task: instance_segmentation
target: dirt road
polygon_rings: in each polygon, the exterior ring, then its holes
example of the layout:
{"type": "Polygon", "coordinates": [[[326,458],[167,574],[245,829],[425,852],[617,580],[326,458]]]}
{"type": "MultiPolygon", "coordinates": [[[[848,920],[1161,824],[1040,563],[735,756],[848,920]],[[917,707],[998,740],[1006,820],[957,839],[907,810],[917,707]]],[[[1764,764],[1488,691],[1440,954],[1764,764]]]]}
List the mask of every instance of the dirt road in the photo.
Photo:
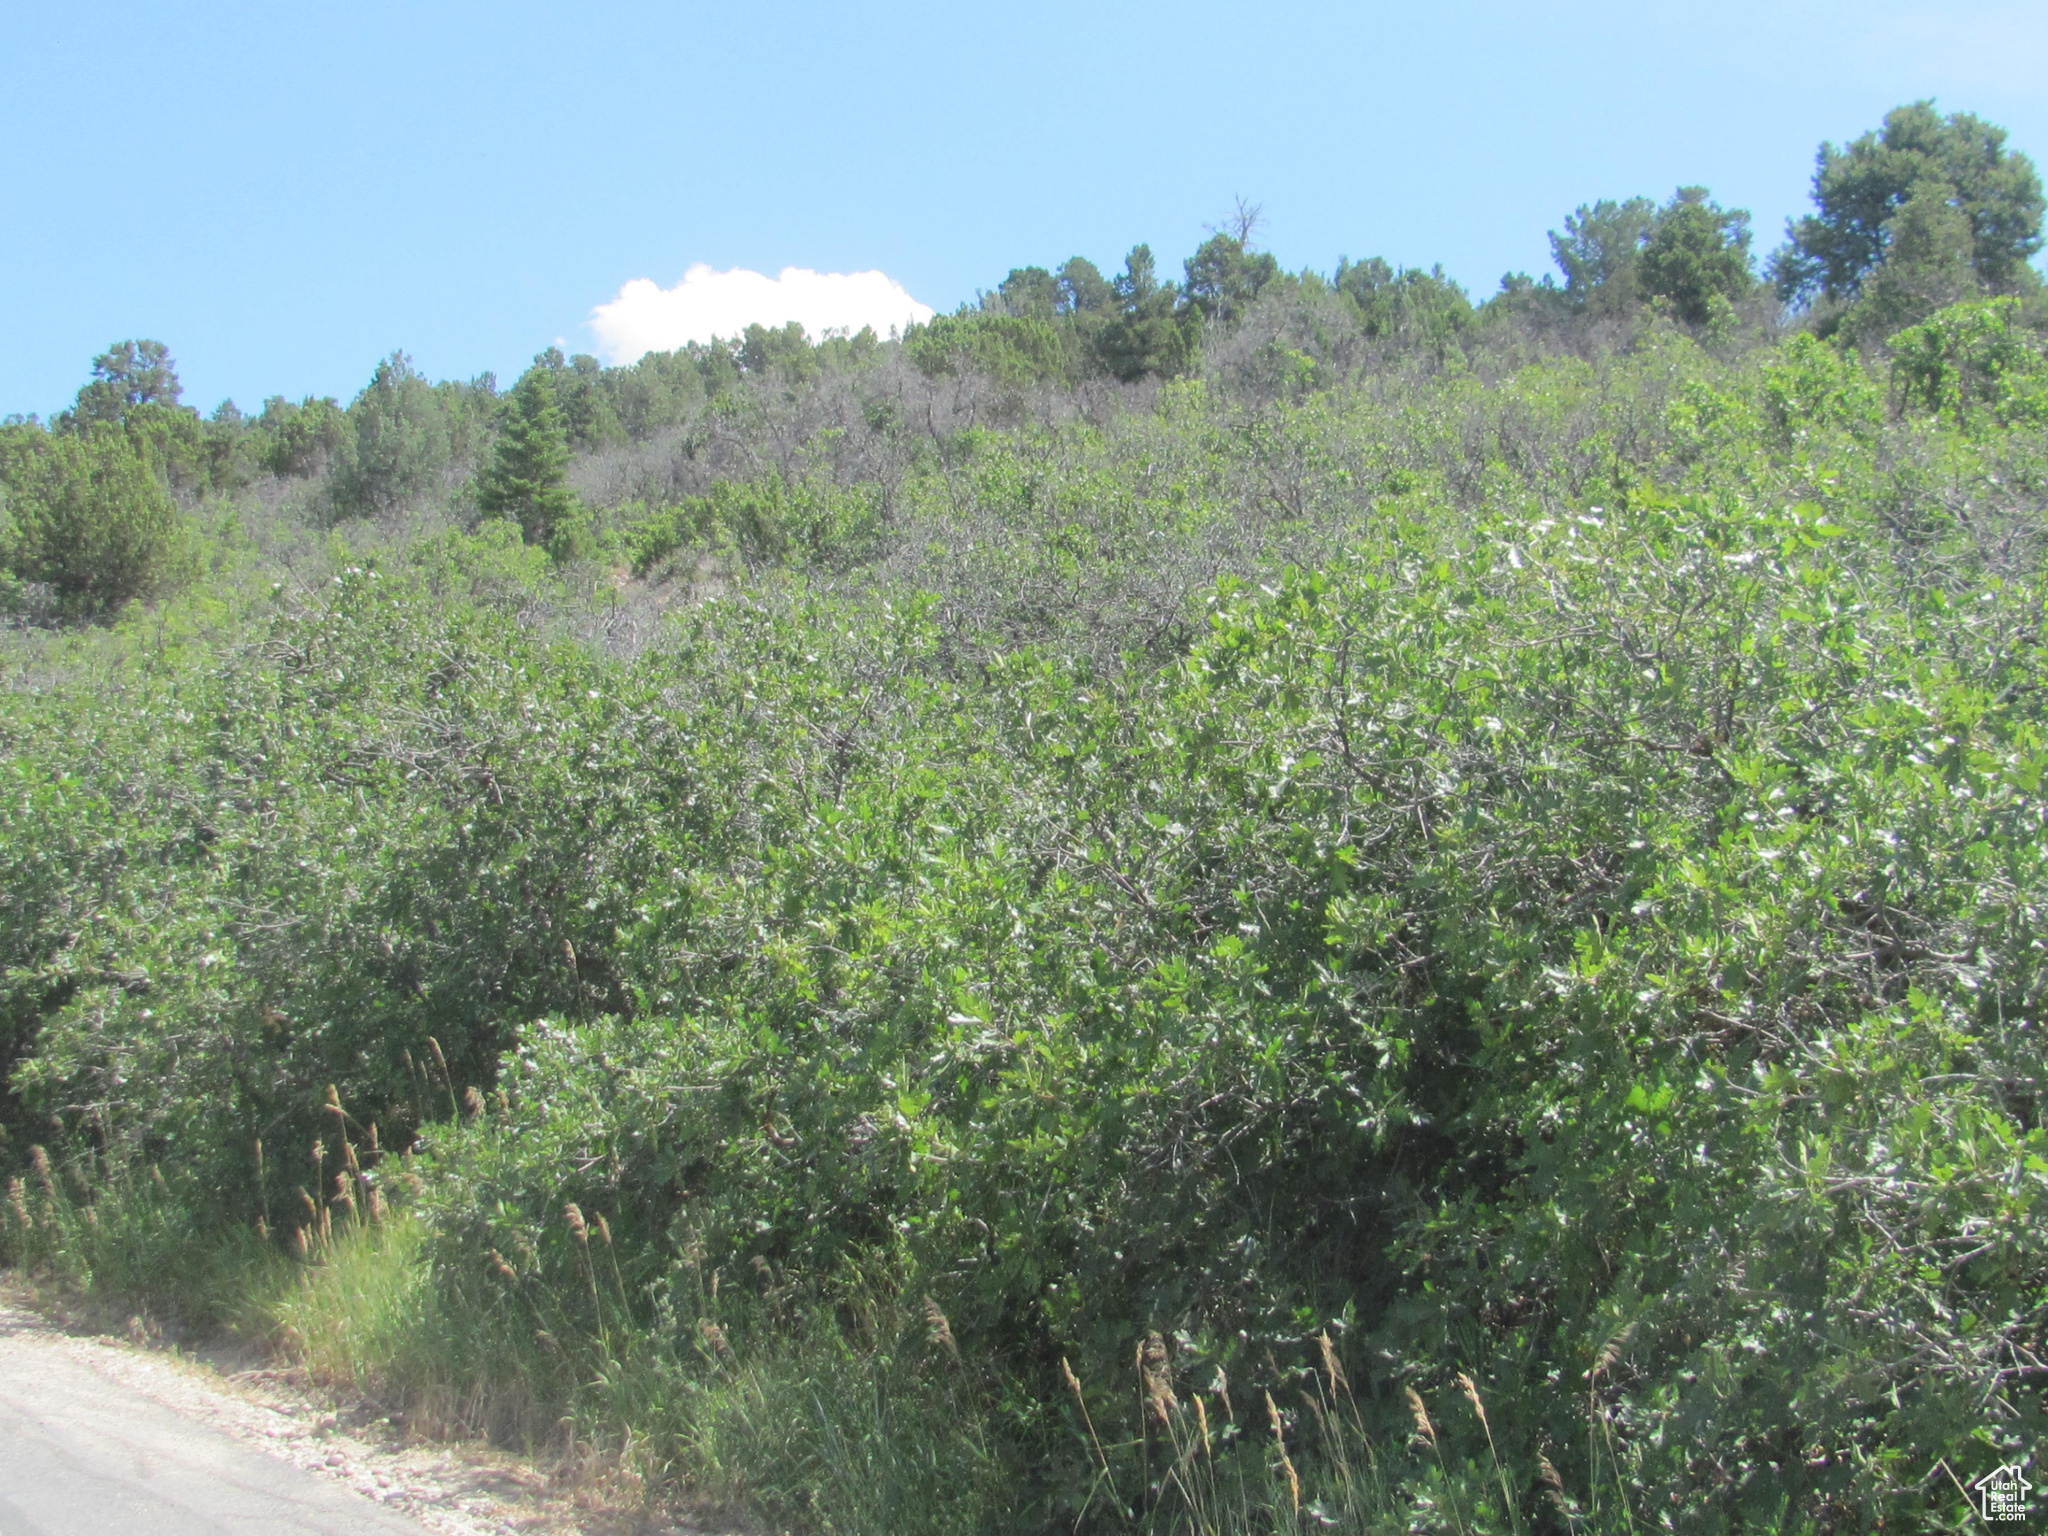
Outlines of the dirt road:
{"type": "Polygon", "coordinates": [[[60,1333],[33,1313],[0,1301],[0,1536],[424,1536],[485,1536],[603,1529],[550,1495],[544,1478],[510,1459],[415,1445],[368,1425],[356,1434],[301,1394],[267,1389],[262,1371],[239,1383],[163,1353],[60,1333]]]}

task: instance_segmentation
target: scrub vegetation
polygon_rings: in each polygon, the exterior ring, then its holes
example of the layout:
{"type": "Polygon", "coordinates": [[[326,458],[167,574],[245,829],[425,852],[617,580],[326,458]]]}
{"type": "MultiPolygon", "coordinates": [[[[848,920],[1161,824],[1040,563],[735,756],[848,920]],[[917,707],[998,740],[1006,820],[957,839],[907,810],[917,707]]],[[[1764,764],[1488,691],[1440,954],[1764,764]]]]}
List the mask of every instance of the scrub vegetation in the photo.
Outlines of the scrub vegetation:
{"type": "Polygon", "coordinates": [[[1969,1481],[2042,1443],[2048,1316],[2048,1131],[2043,1131],[2048,389],[2037,176],[1994,127],[1918,104],[1818,162],[1814,211],[1757,276],[1747,219],[1701,190],[1581,207],[1554,238],[1562,281],[1512,275],[1480,305],[1439,273],[1345,260],[1332,275],[1280,271],[1246,207],[1165,282],[1143,246],[1112,279],[1084,260],[1016,271],[980,302],[893,340],[766,330],[617,368],[546,352],[516,386],[429,382],[394,355],[357,399],[190,412],[158,344],[114,347],[64,418],[0,428],[8,630],[0,639],[0,1258],[179,1324],[243,1326],[427,1426],[591,1452],[643,1489],[802,1533],[1963,1530],[1969,1481]]]}

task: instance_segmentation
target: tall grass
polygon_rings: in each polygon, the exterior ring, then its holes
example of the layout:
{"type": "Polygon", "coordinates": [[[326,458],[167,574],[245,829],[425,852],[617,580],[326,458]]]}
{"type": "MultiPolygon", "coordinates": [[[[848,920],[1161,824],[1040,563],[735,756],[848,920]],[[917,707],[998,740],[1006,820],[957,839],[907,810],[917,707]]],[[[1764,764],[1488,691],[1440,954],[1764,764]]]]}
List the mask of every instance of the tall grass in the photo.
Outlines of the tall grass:
{"type": "MultiPolygon", "coordinates": [[[[601,1220],[577,1209],[588,1312],[525,1286],[493,1308],[466,1303],[436,1277],[432,1232],[412,1214],[343,1232],[260,1305],[282,1343],[324,1383],[406,1407],[416,1428],[436,1433],[480,1433],[599,1465],[617,1482],[794,1530],[912,1536],[943,1533],[1064,1530],[1172,1536],[1418,1531],[1519,1533],[1528,1528],[1513,1481],[1538,1488],[1539,1469],[1513,1475],[1494,1452],[1481,1392],[1468,1375],[1458,1377],[1483,1457],[1455,1455],[1416,1398],[1418,1431],[1409,1445],[1380,1446],[1327,1335],[1286,1409],[1269,1392],[1235,1393],[1219,1371],[1191,1382],[1156,1332],[1138,1346],[1131,1383],[1089,1388],[1063,1363],[1067,1408],[1031,1400],[1021,1384],[962,1357],[943,1312],[878,1278],[833,1302],[776,1295],[772,1285],[723,1287],[714,1276],[649,1310],[630,1292],[601,1220]]],[[[493,1253],[494,1281],[519,1286],[517,1267],[493,1253]]]]}
{"type": "Polygon", "coordinates": [[[382,1204],[332,1202],[294,1235],[192,1231],[175,1193],[157,1172],[86,1183],[36,1153],[0,1197],[0,1260],[110,1311],[133,1307],[186,1328],[230,1326],[264,1339],[325,1387],[402,1411],[415,1434],[486,1437],[597,1475],[615,1495],[696,1506],[790,1531],[909,1536],[1062,1530],[1154,1536],[1306,1536],[1310,1531],[1500,1533],[1621,1529],[1574,1504],[1546,1454],[1528,1469],[1503,1464],[1479,1384],[1457,1371],[1461,1452],[1412,1386],[1404,1389],[1415,1429],[1403,1445],[1377,1444],[1368,1424],[1386,1422],[1359,1398],[1327,1333],[1313,1341],[1288,1400],[1233,1388],[1219,1369],[1186,1366],[1157,1331],[1138,1342],[1129,1382],[1084,1383],[1063,1360],[1053,1401],[963,1354],[938,1304],[878,1274],[833,1298],[793,1296],[766,1267],[749,1287],[694,1271],[659,1296],[630,1284],[604,1215],[566,1206],[561,1219],[577,1245],[582,1295],[560,1296],[494,1249],[479,1274],[461,1274],[426,1216],[382,1204]]]}
{"type": "Polygon", "coordinates": [[[402,1408],[418,1433],[476,1435],[597,1468],[612,1482],[801,1529],[917,1533],[1000,1529],[1008,1480],[995,1452],[983,1387],[956,1359],[917,1345],[914,1313],[877,1300],[840,1307],[778,1303],[774,1317],[757,1294],[705,1285],[698,1317],[651,1317],[630,1293],[602,1216],[565,1211],[582,1253],[583,1299],[553,1297],[495,1251],[488,1257],[496,1304],[477,1304],[490,1291],[438,1272],[430,1228],[410,1212],[339,1232],[267,1289],[250,1309],[321,1384],[402,1408]]]}
{"type": "Polygon", "coordinates": [[[57,1168],[41,1147],[31,1147],[26,1173],[8,1176],[0,1206],[0,1265],[52,1288],[99,1319],[117,1314],[147,1333],[204,1331],[241,1323],[248,1302],[282,1260],[259,1233],[231,1226],[194,1229],[193,1207],[154,1164],[142,1170],[57,1168]]]}

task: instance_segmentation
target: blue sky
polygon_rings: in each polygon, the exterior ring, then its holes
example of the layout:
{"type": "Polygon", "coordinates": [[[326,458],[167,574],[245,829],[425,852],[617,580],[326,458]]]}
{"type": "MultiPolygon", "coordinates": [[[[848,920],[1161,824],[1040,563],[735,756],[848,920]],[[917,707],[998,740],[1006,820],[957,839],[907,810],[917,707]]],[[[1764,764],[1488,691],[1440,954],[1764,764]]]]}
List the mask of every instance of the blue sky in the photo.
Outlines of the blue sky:
{"type": "Polygon", "coordinates": [[[1135,241],[1149,241],[1170,271],[1240,195],[1265,206],[1264,242],[1290,267],[1332,268],[1340,254],[1443,266],[1482,298],[1506,270],[1547,267],[1546,234],[1578,203],[1705,183],[1723,203],[1752,209],[1764,250],[1803,204],[1818,142],[1855,136],[1898,102],[1924,96],[2008,126],[2015,146],[2048,158],[2048,5],[1726,0],[1712,7],[1594,1],[1304,4],[1273,12],[1195,0],[1062,9],[772,0],[752,4],[538,3],[148,4],[108,0],[95,6],[5,5],[0,126],[11,151],[0,218],[0,412],[60,409],[109,341],[147,335],[169,343],[194,404],[356,391],[381,355],[402,346],[430,376],[512,375],[552,340],[595,351],[590,314],[636,278],[672,286],[692,266],[885,272],[922,303],[948,310],[1020,265],[1084,254],[1111,270],[1135,241]]]}

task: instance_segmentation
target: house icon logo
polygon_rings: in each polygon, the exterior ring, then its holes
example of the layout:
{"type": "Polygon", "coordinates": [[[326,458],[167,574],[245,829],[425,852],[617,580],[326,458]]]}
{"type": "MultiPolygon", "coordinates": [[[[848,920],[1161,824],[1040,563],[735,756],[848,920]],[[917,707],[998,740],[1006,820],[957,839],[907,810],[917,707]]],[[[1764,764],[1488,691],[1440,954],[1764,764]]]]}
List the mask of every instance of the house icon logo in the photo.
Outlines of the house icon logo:
{"type": "Polygon", "coordinates": [[[2025,1520],[2029,1512],[2028,1495],[2033,1485],[2023,1476],[2022,1465],[2017,1461],[1997,1467],[1970,1485],[1977,1499],[1980,1515],[1987,1523],[2025,1520]]]}

